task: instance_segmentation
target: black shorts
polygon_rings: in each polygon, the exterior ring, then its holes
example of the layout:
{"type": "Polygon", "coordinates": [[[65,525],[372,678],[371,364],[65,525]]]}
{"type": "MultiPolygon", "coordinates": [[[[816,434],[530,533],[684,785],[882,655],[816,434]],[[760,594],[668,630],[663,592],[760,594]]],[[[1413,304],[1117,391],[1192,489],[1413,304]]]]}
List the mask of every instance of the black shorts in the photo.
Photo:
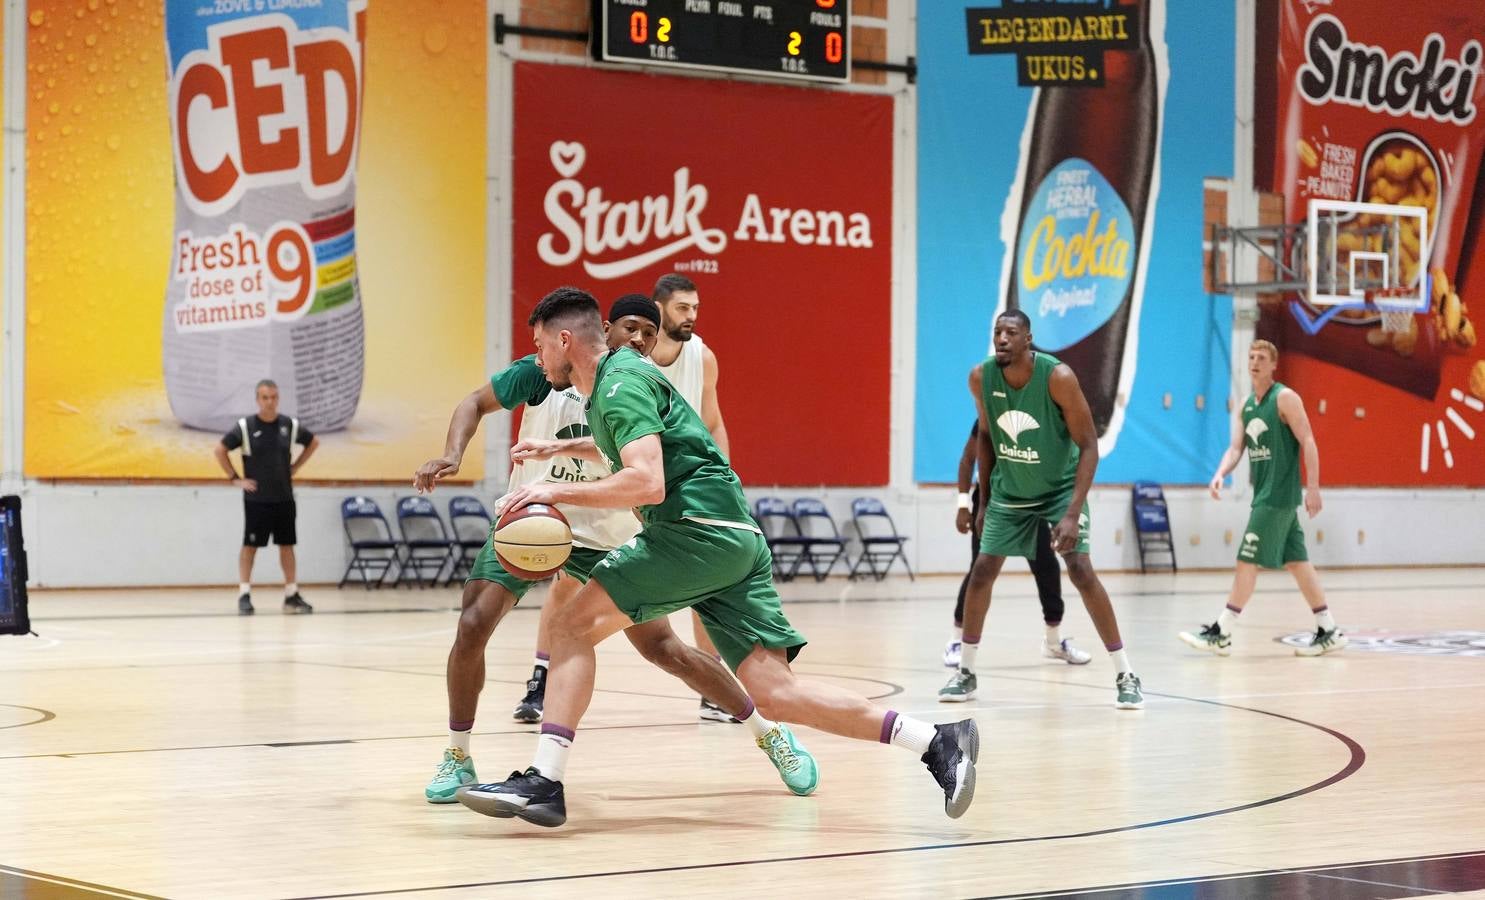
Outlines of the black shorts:
{"type": "Polygon", "coordinates": [[[296,507],[294,500],[274,502],[254,502],[244,499],[245,525],[243,546],[263,547],[268,545],[270,536],[275,544],[282,546],[296,545],[296,531],[295,527],[296,507]]]}

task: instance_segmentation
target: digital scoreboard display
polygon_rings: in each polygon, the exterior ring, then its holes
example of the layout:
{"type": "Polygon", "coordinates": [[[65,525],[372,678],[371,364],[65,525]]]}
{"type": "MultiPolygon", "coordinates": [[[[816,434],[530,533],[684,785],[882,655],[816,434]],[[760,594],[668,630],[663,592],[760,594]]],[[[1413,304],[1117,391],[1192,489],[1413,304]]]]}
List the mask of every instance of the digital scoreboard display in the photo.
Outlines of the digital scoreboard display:
{"type": "Polygon", "coordinates": [[[844,82],[850,79],[850,0],[776,0],[762,3],[751,0],[595,0],[594,20],[599,23],[595,56],[604,61],[751,73],[798,79],[844,82]]]}

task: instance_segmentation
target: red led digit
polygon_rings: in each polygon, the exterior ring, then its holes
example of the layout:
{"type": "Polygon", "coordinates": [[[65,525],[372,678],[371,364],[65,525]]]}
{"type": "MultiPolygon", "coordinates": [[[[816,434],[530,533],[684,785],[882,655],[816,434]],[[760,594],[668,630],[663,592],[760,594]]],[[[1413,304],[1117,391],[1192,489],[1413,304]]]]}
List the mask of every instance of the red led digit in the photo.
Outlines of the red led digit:
{"type": "Polygon", "coordinates": [[[635,11],[630,17],[630,38],[633,43],[642,44],[646,42],[648,37],[648,18],[645,12],[635,11]]]}
{"type": "MultiPolygon", "coordinates": [[[[840,32],[830,32],[826,34],[825,45],[825,57],[829,63],[840,63],[843,56],[843,40],[840,32]]],[[[825,2],[825,0],[817,0],[817,2],[825,2]]],[[[835,0],[829,0],[832,4],[835,0]]]]}

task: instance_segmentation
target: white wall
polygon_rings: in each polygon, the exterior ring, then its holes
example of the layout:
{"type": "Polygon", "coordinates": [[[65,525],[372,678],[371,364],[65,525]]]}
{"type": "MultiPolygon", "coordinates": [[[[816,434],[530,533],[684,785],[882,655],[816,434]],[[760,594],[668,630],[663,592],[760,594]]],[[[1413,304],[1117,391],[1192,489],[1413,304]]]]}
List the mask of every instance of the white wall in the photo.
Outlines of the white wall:
{"type": "MultiPolygon", "coordinates": [[[[227,487],[97,486],[31,483],[21,492],[32,583],[48,587],[234,584],[242,527],[241,494],[227,487]]],[[[1312,560],[1323,566],[1485,563],[1485,492],[1335,489],[1325,493],[1326,508],[1318,520],[1305,525],[1312,560]]],[[[901,489],[749,489],[750,498],[770,494],[783,497],[822,496],[845,530],[852,497],[868,494],[884,499],[909,541],[909,557],[916,572],[957,574],[967,567],[969,539],[953,530],[954,494],[948,487],[901,489]]],[[[358,492],[377,499],[391,520],[396,499],[411,490],[384,486],[367,489],[304,487],[297,489],[300,581],[308,584],[338,581],[348,559],[337,507],[343,497],[358,492]]],[[[1242,499],[1209,500],[1203,489],[1177,488],[1167,493],[1182,568],[1229,568],[1236,552],[1232,539],[1245,524],[1247,505],[1242,499]]],[[[1092,499],[1093,560],[1100,569],[1137,569],[1127,488],[1097,488],[1092,499]]],[[[255,583],[278,582],[277,554],[271,546],[259,554],[255,583]]],[[[433,495],[441,511],[449,494],[466,492],[458,487],[433,495]]]]}

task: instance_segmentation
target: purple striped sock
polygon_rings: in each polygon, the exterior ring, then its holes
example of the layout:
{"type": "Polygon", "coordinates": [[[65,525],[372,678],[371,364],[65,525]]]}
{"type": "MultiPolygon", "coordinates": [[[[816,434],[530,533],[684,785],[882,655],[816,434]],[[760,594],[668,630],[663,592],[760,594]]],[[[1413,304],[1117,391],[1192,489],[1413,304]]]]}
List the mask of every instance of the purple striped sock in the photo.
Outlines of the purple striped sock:
{"type": "Polygon", "coordinates": [[[1236,607],[1230,603],[1226,604],[1226,609],[1236,615],[1242,612],[1241,608],[1236,607]]]}
{"type": "Polygon", "coordinates": [[[474,720],[458,722],[450,720],[448,729],[452,732],[465,732],[472,731],[474,720]]]}
{"type": "Polygon", "coordinates": [[[549,662],[550,658],[549,653],[542,651],[536,651],[535,655],[535,659],[540,662],[549,662]]]}
{"type": "Polygon", "coordinates": [[[1328,611],[1328,604],[1327,604],[1312,610],[1312,613],[1319,614],[1328,611]]]}
{"type": "Polygon", "coordinates": [[[966,644],[973,644],[978,645],[980,642],[981,635],[977,633],[972,635],[965,633],[961,641],[966,644]]]}
{"type": "Polygon", "coordinates": [[[893,727],[898,716],[898,712],[889,710],[885,716],[881,728],[879,741],[884,744],[890,744],[893,732],[893,727]]]}
{"type": "Polygon", "coordinates": [[[1116,652],[1122,650],[1124,646],[1121,640],[1114,643],[1106,645],[1106,651],[1110,653],[1116,652]]]}
{"type": "Polygon", "coordinates": [[[572,742],[575,738],[575,730],[551,723],[545,723],[541,725],[540,734],[551,734],[565,739],[572,742]]]}
{"type": "Polygon", "coordinates": [[[734,717],[740,722],[745,721],[755,713],[755,706],[753,701],[749,698],[746,703],[745,707],[734,717]]]}

